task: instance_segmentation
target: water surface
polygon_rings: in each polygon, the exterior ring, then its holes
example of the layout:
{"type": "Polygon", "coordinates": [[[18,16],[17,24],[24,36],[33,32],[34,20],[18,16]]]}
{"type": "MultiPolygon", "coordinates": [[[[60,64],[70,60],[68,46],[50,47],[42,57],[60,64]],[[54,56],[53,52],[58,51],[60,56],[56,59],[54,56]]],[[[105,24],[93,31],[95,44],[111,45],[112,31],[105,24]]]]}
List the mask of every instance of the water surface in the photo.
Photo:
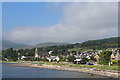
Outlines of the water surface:
{"type": "MultiPolygon", "coordinates": [[[[69,71],[59,70],[47,69],[39,68],[25,67],[21,67],[17,66],[9,65],[9,63],[5,64],[7,63],[3,63],[2,66],[2,77],[5,78],[108,78],[106,77],[105,77],[97,75],[93,75],[81,72],[77,72],[69,71]]],[[[12,64],[11,62],[10,64],[12,64]]]]}

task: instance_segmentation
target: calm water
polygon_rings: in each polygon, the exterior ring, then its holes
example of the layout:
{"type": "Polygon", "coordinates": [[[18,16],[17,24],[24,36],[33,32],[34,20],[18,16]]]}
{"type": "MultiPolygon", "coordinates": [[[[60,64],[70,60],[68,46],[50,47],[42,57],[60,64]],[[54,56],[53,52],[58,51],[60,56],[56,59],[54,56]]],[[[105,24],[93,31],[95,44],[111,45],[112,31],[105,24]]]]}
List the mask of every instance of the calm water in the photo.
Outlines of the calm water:
{"type": "Polygon", "coordinates": [[[106,78],[106,77],[95,75],[88,74],[80,72],[74,72],[70,71],[58,70],[46,69],[38,68],[24,67],[13,66],[8,64],[9,63],[5,64],[7,63],[3,63],[2,68],[2,77],[5,78],[106,78]]]}

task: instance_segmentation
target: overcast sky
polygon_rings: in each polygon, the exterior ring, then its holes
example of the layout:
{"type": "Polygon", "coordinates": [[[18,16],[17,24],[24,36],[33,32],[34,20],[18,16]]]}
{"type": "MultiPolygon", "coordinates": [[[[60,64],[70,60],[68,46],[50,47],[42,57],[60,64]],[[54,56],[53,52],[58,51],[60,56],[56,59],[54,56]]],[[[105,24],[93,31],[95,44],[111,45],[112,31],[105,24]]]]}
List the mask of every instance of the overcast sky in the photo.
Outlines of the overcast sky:
{"type": "Polygon", "coordinates": [[[33,3],[35,2],[28,3],[30,2],[22,3],[17,3],[13,2],[15,3],[3,3],[3,7],[2,5],[3,11],[3,39],[9,40],[13,42],[23,43],[30,44],[34,44],[44,42],[64,42],[71,43],[82,42],[88,40],[100,39],[105,38],[114,37],[118,35],[118,3],[108,2],[75,2],[67,3],[69,2],[64,3],[56,2],[45,2],[33,3]]]}

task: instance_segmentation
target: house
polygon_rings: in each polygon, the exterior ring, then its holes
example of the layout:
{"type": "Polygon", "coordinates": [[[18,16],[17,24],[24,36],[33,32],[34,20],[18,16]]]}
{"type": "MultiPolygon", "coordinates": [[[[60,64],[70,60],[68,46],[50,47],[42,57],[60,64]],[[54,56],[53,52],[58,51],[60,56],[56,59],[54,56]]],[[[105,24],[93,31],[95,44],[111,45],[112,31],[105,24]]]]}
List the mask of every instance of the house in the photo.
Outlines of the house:
{"type": "Polygon", "coordinates": [[[75,59],[74,62],[74,64],[80,64],[82,60],[83,59],[75,59]]]}
{"type": "Polygon", "coordinates": [[[50,56],[53,52],[54,51],[52,51],[47,52],[49,53],[50,56]]]}
{"type": "Polygon", "coordinates": [[[115,60],[116,58],[115,53],[112,53],[110,58],[111,60],[115,60]]]}
{"type": "Polygon", "coordinates": [[[118,49],[115,54],[115,52],[111,54],[111,60],[120,60],[120,54],[118,49]]]}
{"type": "Polygon", "coordinates": [[[5,58],[6,61],[9,61],[8,58],[5,58]]]}
{"type": "Polygon", "coordinates": [[[60,60],[61,59],[57,56],[51,56],[46,58],[49,62],[57,60],[55,61],[59,62],[60,60]]]}
{"type": "Polygon", "coordinates": [[[97,54],[93,57],[98,61],[99,61],[99,54],[97,54]]]}
{"type": "Polygon", "coordinates": [[[27,58],[26,56],[21,56],[21,60],[23,60],[27,58]]]}
{"type": "Polygon", "coordinates": [[[88,59],[90,59],[91,55],[89,55],[85,57],[88,59]]]}
{"type": "Polygon", "coordinates": [[[103,51],[101,50],[99,50],[98,53],[99,54],[103,51]]]}
{"type": "Polygon", "coordinates": [[[117,60],[120,60],[120,55],[119,50],[118,50],[115,56],[116,61],[117,60]]]}

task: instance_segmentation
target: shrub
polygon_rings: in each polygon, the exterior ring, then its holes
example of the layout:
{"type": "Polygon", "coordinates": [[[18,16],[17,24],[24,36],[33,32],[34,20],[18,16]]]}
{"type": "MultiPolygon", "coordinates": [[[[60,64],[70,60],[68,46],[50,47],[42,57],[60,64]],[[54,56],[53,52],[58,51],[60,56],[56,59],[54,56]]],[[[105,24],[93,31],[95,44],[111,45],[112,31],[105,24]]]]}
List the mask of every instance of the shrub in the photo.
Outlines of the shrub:
{"type": "Polygon", "coordinates": [[[83,57],[81,63],[86,64],[86,62],[90,61],[85,57],[83,57]]]}
{"type": "Polygon", "coordinates": [[[69,56],[68,58],[69,62],[74,62],[75,59],[77,59],[73,56],[69,56]]]}
{"type": "Polygon", "coordinates": [[[118,60],[117,63],[118,66],[120,66],[120,60],[118,60]]]}
{"type": "Polygon", "coordinates": [[[117,64],[117,61],[115,60],[111,60],[113,61],[109,61],[112,62],[113,64],[117,64]]]}
{"type": "Polygon", "coordinates": [[[62,57],[63,56],[58,56],[60,59],[60,61],[65,61],[67,59],[62,57]]]}
{"type": "Polygon", "coordinates": [[[100,53],[99,58],[100,61],[110,61],[110,57],[112,53],[111,51],[104,51],[100,53]]]}
{"type": "Polygon", "coordinates": [[[99,61],[98,64],[107,65],[108,65],[109,61],[99,61]]]}
{"type": "Polygon", "coordinates": [[[48,61],[46,58],[44,59],[40,59],[40,61],[48,61]]]}
{"type": "Polygon", "coordinates": [[[98,61],[99,64],[108,65],[109,61],[110,61],[110,57],[112,53],[111,51],[105,51],[105,50],[101,52],[99,56],[99,63],[98,61]]]}

